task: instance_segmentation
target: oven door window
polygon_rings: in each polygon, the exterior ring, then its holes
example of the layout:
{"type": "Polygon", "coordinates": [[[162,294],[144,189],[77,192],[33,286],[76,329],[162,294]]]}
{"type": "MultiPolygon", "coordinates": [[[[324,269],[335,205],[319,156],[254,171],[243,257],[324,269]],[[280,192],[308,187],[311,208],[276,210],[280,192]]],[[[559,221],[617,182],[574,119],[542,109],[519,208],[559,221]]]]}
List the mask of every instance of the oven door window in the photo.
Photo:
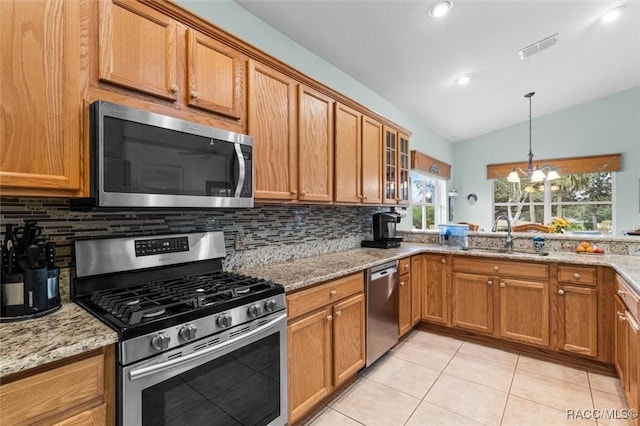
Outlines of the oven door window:
{"type": "Polygon", "coordinates": [[[266,425],[280,416],[280,337],[278,332],[220,357],[142,390],[142,425],[167,425],[266,425]]]}

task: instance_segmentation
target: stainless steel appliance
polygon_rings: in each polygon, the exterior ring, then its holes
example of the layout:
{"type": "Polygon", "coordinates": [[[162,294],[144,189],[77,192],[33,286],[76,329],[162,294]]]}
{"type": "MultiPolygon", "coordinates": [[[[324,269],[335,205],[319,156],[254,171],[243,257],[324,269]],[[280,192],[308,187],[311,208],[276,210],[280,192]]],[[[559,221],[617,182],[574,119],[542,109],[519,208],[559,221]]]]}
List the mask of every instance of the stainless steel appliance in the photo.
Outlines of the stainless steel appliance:
{"type": "Polygon", "coordinates": [[[252,137],[133,108],[102,101],[97,101],[90,105],[91,135],[91,198],[71,199],[71,208],[75,210],[87,210],[97,208],[118,208],[161,207],[176,208],[253,207],[253,178],[252,137]]]}
{"type": "Polygon", "coordinates": [[[153,425],[201,425],[205,424],[284,425],[287,421],[287,321],[283,287],[272,282],[222,271],[222,259],[225,255],[224,239],[221,231],[148,237],[133,237],[75,241],[76,276],[72,281],[72,299],[118,332],[120,340],[117,346],[117,423],[124,426],[153,425]]]}
{"type": "Polygon", "coordinates": [[[33,318],[51,313],[61,308],[61,302],[59,290],[59,269],[56,265],[56,244],[48,240],[42,235],[43,229],[33,220],[27,220],[23,226],[16,227],[12,224],[6,224],[4,239],[1,247],[0,312],[0,322],[14,321],[33,318]]]}
{"type": "Polygon", "coordinates": [[[368,366],[372,364],[398,342],[398,275],[397,260],[373,267],[368,270],[366,285],[366,316],[367,320],[366,333],[366,365],[368,366]]]}
{"type": "Polygon", "coordinates": [[[400,222],[401,215],[394,211],[389,212],[381,212],[373,214],[373,240],[366,240],[361,243],[362,247],[383,248],[394,248],[399,247],[403,238],[396,235],[396,224],[400,222]]]}

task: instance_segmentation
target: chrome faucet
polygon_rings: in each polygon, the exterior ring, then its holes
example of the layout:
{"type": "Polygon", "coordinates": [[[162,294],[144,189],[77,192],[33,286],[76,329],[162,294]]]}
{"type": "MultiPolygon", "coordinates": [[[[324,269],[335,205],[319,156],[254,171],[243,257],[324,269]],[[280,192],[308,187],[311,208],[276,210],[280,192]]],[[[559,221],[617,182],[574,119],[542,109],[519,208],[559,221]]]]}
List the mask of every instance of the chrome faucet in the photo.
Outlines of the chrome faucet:
{"type": "Polygon", "coordinates": [[[507,222],[507,234],[505,242],[504,249],[508,251],[508,252],[512,252],[513,250],[513,240],[516,239],[512,237],[512,230],[511,223],[508,217],[504,215],[501,215],[496,218],[494,225],[492,229],[493,232],[496,232],[497,228],[498,221],[502,219],[506,220],[507,222]]]}

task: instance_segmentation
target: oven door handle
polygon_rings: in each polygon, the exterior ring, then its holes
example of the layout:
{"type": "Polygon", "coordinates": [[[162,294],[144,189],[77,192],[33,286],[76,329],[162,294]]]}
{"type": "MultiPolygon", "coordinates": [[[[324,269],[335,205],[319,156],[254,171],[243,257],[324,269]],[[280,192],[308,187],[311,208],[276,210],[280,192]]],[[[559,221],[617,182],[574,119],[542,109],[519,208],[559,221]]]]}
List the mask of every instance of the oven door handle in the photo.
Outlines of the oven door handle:
{"type": "Polygon", "coordinates": [[[256,328],[246,333],[233,338],[219,345],[195,352],[188,355],[170,360],[162,363],[140,368],[129,372],[129,379],[133,381],[151,375],[167,369],[182,365],[207,356],[212,353],[219,352],[243,339],[245,339],[264,332],[274,327],[281,321],[286,319],[286,312],[265,324],[256,328]]]}

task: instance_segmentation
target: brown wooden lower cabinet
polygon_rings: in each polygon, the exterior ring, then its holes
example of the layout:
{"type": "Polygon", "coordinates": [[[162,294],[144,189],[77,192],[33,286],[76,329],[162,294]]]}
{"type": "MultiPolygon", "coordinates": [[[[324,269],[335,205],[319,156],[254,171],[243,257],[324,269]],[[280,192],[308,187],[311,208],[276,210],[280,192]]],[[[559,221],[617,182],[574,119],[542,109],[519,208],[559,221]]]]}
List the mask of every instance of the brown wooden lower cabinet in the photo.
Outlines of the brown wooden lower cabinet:
{"type": "Polygon", "coordinates": [[[556,317],[558,328],[558,350],[594,357],[598,356],[598,292],[596,288],[567,285],[560,285],[558,292],[558,310],[556,317]]]}
{"type": "Polygon", "coordinates": [[[399,276],[398,281],[398,335],[402,336],[412,329],[413,325],[413,305],[412,300],[415,296],[412,291],[411,275],[412,271],[411,267],[412,265],[411,258],[407,257],[406,258],[400,259],[398,263],[398,272],[399,276]]]}
{"type": "Polygon", "coordinates": [[[549,284],[529,281],[508,279],[501,279],[499,283],[500,301],[500,336],[525,343],[548,347],[549,343],[549,284]]]}
{"type": "Polygon", "coordinates": [[[113,345],[62,362],[58,362],[51,368],[40,368],[32,375],[17,373],[16,381],[10,376],[4,378],[0,391],[0,424],[7,425],[45,424],[62,425],[113,425],[115,421],[114,392],[115,366],[113,345]]]}
{"type": "Polygon", "coordinates": [[[365,318],[364,277],[363,273],[358,273],[288,295],[287,300],[290,316],[293,311],[297,317],[290,319],[288,327],[289,416],[289,423],[295,423],[338,387],[353,377],[365,364],[365,318]],[[295,306],[306,306],[306,311],[299,310],[295,306]]]}
{"type": "Polygon", "coordinates": [[[417,281],[419,281],[421,297],[421,318],[426,321],[446,325],[450,325],[448,287],[447,258],[443,255],[419,255],[414,257],[416,265],[414,272],[417,281]]]}
{"type": "Polygon", "coordinates": [[[614,337],[615,341],[613,358],[616,371],[623,384],[628,404],[631,408],[636,409],[640,408],[640,322],[635,315],[640,297],[632,290],[628,286],[621,277],[616,276],[616,289],[617,294],[614,298],[615,332],[614,337]]]}
{"type": "Polygon", "coordinates": [[[494,322],[493,319],[493,283],[492,279],[485,276],[462,273],[452,273],[452,326],[487,334],[493,333],[494,322]]]}

